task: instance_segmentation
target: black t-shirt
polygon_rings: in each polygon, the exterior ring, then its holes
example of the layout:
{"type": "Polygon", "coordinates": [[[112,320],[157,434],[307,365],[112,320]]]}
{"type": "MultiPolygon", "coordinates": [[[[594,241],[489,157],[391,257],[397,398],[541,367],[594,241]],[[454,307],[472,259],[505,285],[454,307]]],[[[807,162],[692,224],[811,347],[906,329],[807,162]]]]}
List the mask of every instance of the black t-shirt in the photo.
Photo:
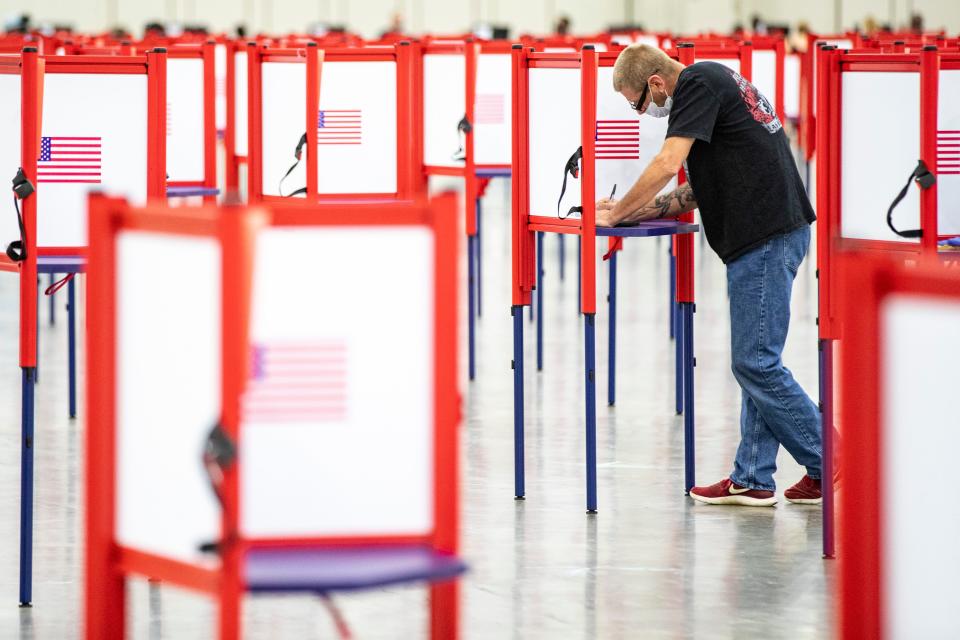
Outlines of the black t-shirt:
{"type": "Polygon", "coordinates": [[[746,253],[775,235],[795,230],[814,221],[815,215],[806,194],[781,123],[770,103],[756,88],[736,72],[716,62],[705,61],[688,66],[680,73],[674,92],[666,137],[685,137],[695,139],[685,164],[686,173],[696,198],[707,240],[723,261],[727,263],[746,253]]]}

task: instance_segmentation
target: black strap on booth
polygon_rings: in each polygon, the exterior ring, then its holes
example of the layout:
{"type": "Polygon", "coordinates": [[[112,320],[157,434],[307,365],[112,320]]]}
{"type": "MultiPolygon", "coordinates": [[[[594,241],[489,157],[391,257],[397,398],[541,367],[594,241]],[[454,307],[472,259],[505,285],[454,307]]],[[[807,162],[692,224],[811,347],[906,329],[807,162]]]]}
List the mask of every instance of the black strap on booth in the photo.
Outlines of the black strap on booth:
{"type": "MultiPolygon", "coordinates": [[[[463,134],[464,136],[472,131],[472,124],[466,114],[465,114],[458,123],[457,128],[458,135],[463,134]]],[[[458,150],[451,156],[454,161],[465,161],[466,157],[465,150],[465,141],[461,140],[458,150]]]]}
{"type": "Polygon", "coordinates": [[[282,186],[284,181],[300,163],[302,158],[303,152],[306,146],[307,140],[307,135],[305,132],[300,138],[295,150],[295,163],[291,165],[282,178],[278,186],[278,191],[282,197],[292,197],[301,194],[305,194],[307,191],[306,187],[300,188],[287,195],[283,195],[282,190],[282,186]]]}
{"type": "Polygon", "coordinates": [[[560,206],[566,191],[568,175],[572,176],[574,179],[578,179],[580,174],[580,168],[579,163],[582,158],[582,147],[581,145],[567,161],[564,166],[563,173],[563,182],[557,206],[557,215],[562,219],[566,218],[575,213],[582,213],[582,206],[571,206],[565,216],[560,214],[560,206]]]}
{"type": "Polygon", "coordinates": [[[905,197],[910,186],[911,182],[916,182],[921,189],[925,190],[936,184],[936,178],[923,161],[919,160],[917,165],[911,173],[906,183],[894,200],[890,206],[887,213],[887,224],[892,231],[899,236],[905,238],[918,238],[922,237],[922,229],[899,230],[894,226],[892,218],[894,209],[905,197]]]}
{"type": "MultiPolygon", "coordinates": [[[[221,506],[224,504],[223,483],[225,471],[233,464],[237,456],[237,449],[236,444],[219,423],[211,429],[203,450],[202,459],[212,489],[221,506]]],[[[222,545],[217,541],[201,542],[198,546],[200,553],[219,553],[222,545]]]]}
{"type": "Polygon", "coordinates": [[[223,504],[222,484],[225,472],[235,461],[237,454],[236,444],[224,430],[221,425],[217,424],[212,429],[208,435],[203,452],[203,463],[208,475],[213,490],[219,501],[223,504]]]}
{"type": "Polygon", "coordinates": [[[14,194],[14,202],[20,234],[20,239],[12,242],[7,246],[5,253],[13,262],[20,262],[25,260],[27,256],[26,249],[26,233],[23,218],[19,207],[18,200],[22,200],[28,197],[35,192],[35,187],[26,176],[22,168],[18,168],[18,171],[12,181],[12,187],[14,194]]]}

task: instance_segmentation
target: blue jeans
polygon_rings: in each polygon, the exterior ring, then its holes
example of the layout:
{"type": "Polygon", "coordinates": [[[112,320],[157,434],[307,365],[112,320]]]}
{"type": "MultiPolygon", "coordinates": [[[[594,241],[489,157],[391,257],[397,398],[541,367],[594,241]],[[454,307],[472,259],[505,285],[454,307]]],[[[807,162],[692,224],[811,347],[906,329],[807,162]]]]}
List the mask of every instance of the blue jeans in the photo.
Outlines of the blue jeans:
{"type": "Polygon", "coordinates": [[[806,254],[810,239],[810,226],[805,226],[800,229],[776,236],[727,265],[727,272],[731,319],[733,373],[742,390],[741,436],[731,480],[738,485],[763,490],[775,491],[774,474],[780,445],[784,446],[797,462],[805,467],[810,478],[820,479],[822,447],[820,414],[818,409],[782,362],[782,354],[789,326],[792,285],[798,269],[806,254]]]}

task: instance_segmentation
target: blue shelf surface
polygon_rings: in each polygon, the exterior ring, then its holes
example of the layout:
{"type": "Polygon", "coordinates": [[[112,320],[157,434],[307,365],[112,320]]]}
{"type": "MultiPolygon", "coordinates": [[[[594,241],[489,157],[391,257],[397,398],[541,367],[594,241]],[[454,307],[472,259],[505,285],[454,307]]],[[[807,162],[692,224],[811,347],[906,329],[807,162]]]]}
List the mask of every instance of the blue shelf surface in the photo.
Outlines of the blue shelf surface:
{"type": "Polygon", "coordinates": [[[466,571],[466,566],[459,557],[439,552],[429,547],[420,545],[386,545],[359,547],[327,547],[255,548],[248,551],[246,557],[245,576],[248,592],[306,592],[321,593],[367,589],[408,582],[432,582],[453,579],[466,571]]]}

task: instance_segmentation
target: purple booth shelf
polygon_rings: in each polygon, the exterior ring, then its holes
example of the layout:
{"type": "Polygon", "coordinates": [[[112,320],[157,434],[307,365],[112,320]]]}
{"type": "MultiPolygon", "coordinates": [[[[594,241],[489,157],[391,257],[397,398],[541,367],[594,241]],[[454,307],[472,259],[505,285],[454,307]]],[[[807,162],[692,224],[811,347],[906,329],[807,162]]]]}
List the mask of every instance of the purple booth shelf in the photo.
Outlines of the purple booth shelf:
{"type": "Polygon", "coordinates": [[[596,227],[596,236],[601,237],[611,236],[618,237],[647,237],[693,233],[699,231],[699,225],[694,223],[688,223],[671,220],[657,220],[640,222],[633,225],[608,228],[596,227]]]}
{"type": "Polygon", "coordinates": [[[185,186],[180,187],[168,187],[166,192],[168,197],[187,197],[210,196],[216,196],[220,194],[220,190],[216,188],[201,187],[185,186]]]}
{"type": "Polygon", "coordinates": [[[416,545],[405,546],[294,548],[255,548],[248,551],[246,557],[246,588],[252,592],[308,592],[319,593],[376,588],[394,584],[420,581],[433,582],[455,578],[466,571],[466,566],[459,557],[438,552],[430,547],[416,545]]]}
{"type": "Polygon", "coordinates": [[[76,273],[84,273],[86,268],[86,258],[81,256],[54,256],[42,255],[37,257],[38,273],[55,273],[59,274],[76,273]]]}
{"type": "Polygon", "coordinates": [[[475,172],[477,177],[484,178],[511,177],[513,171],[509,168],[500,168],[490,167],[486,168],[482,167],[478,167],[475,172]]]}

